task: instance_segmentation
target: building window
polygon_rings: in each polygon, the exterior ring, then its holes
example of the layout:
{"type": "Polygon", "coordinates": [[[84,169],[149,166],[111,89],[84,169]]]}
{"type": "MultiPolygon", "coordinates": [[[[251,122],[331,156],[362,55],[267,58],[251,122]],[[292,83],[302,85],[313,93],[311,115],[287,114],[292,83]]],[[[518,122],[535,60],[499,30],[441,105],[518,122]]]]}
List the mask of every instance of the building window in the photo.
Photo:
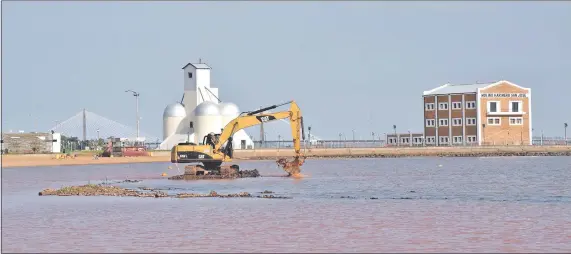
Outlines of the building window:
{"type": "Polygon", "coordinates": [[[452,102],[452,109],[459,110],[457,109],[461,109],[462,103],[460,102],[452,102]]]}
{"type": "Polygon", "coordinates": [[[413,143],[416,144],[422,144],[422,139],[424,138],[420,137],[414,137],[413,139],[413,143]]]}
{"type": "Polygon", "coordinates": [[[439,119],[439,126],[448,126],[448,119],[439,119]]]}
{"type": "Polygon", "coordinates": [[[495,101],[489,101],[488,104],[488,112],[494,112],[492,113],[498,112],[499,102],[495,101]]]}
{"type": "Polygon", "coordinates": [[[454,136],[453,139],[453,143],[458,144],[462,143],[462,136],[454,136]]]}
{"type": "Polygon", "coordinates": [[[435,125],[435,120],[433,119],[427,119],[426,122],[426,126],[429,127],[434,127],[435,125]]]}
{"type": "Polygon", "coordinates": [[[466,125],[468,125],[472,126],[477,124],[476,118],[466,118],[466,125]]]}
{"type": "Polygon", "coordinates": [[[522,111],[522,106],[521,108],[522,102],[520,101],[511,101],[510,104],[510,112],[519,113],[523,112],[522,111]]]}
{"type": "Polygon", "coordinates": [[[452,119],[453,125],[454,126],[462,126],[462,118],[454,118],[452,119]]]}
{"type": "Polygon", "coordinates": [[[473,136],[467,136],[467,142],[469,143],[473,143],[477,142],[476,136],[472,135],[473,136]]]}
{"type": "Polygon", "coordinates": [[[449,140],[449,137],[445,136],[440,136],[439,139],[439,143],[442,144],[448,144],[449,140]]]}
{"type": "Polygon", "coordinates": [[[523,118],[521,117],[511,117],[509,118],[510,124],[511,125],[522,125],[523,123],[523,118]]]}
{"type": "Polygon", "coordinates": [[[439,110],[448,110],[448,103],[446,102],[441,102],[443,103],[439,103],[439,110]]]}
{"type": "Polygon", "coordinates": [[[428,138],[427,136],[425,140],[426,144],[434,144],[435,142],[435,137],[433,136],[429,136],[428,138]]]}
{"type": "Polygon", "coordinates": [[[389,137],[388,139],[388,143],[391,144],[396,144],[397,142],[397,138],[393,137],[389,137]]]}
{"type": "Polygon", "coordinates": [[[425,108],[427,111],[431,111],[434,110],[435,106],[434,107],[434,103],[427,103],[425,104],[425,108]]]}
{"type": "Polygon", "coordinates": [[[190,71],[188,74],[189,79],[190,78],[192,78],[192,73],[190,71]]]}
{"type": "Polygon", "coordinates": [[[474,101],[467,101],[466,104],[466,109],[475,109],[476,107],[476,102],[474,101]]]}
{"type": "Polygon", "coordinates": [[[490,125],[500,125],[501,123],[501,119],[498,117],[488,117],[487,120],[487,124],[490,125]]]}
{"type": "Polygon", "coordinates": [[[401,139],[401,143],[404,144],[410,144],[410,138],[408,137],[402,137],[401,139]]]}

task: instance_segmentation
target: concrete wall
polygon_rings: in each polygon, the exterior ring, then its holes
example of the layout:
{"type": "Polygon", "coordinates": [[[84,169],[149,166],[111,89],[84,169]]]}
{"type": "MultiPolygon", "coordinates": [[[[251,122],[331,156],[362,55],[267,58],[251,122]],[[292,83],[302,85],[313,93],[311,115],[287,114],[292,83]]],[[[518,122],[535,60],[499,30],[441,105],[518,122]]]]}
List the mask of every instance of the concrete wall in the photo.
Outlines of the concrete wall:
{"type": "Polygon", "coordinates": [[[8,153],[52,153],[53,147],[53,142],[46,142],[53,139],[51,133],[2,133],[3,146],[2,144],[3,149],[8,149],[8,153]]]}

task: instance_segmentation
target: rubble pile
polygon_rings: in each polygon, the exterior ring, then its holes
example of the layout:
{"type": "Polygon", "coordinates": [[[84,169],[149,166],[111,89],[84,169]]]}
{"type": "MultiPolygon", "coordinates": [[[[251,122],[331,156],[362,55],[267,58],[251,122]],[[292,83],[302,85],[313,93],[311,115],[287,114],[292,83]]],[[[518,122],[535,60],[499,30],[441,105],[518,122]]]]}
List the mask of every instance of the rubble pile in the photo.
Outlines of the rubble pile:
{"type": "Polygon", "coordinates": [[[41,196],[109,196],[132,197],[146,197],[161,198],[165,197],[178,198],[202,198],[206,197],[227,198],[262,198],[283,199],[287,199],[290,197],[275,196],[266,194],[274,192],[267,192],[269,191],[261,192],[265,195],[254,196],[247,192],[234,193],[230,194],[220,194],[215,191],[211,191],[207,194],[193,193],[185,193],[169,194],[158,189],[143,187],[139,187],[142,191],[122,188],[115,186],[108,186],[104,184],[86,184],[88,185],[64,187],[60,189],[45,189],[38,194],[41,196]]]}
{"type": "Polygon", "coordinates": [[[221,170],[220,174],[197,175],[191,174],[186,173],[182,175],[177,175],[167,178],[170,180],[191,180],[214,179],[224,179],[247,178],[252,178],[261,176],[258,170],[254,169],[255,170],[238,170],[240,171],[232,170],[221,170]]]}

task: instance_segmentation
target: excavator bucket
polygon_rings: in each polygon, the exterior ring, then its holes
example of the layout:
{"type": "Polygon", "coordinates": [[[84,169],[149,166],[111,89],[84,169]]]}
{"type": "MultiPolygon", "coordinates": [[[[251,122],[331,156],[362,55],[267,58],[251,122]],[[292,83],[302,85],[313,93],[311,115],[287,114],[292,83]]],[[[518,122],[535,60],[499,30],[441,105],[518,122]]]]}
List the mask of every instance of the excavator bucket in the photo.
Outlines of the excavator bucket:
{"type": "Polygon", "coordinates": [[[295,156],[293,160],[289,161],[285,158],[281,158],[275,162],[282,168],[282,169],[288,173],[288,176],[293,176],[300,175],[301,170],[301,166],[302,166],[305,160],[305,158],[300,158],[299,156],[295,156]]]}

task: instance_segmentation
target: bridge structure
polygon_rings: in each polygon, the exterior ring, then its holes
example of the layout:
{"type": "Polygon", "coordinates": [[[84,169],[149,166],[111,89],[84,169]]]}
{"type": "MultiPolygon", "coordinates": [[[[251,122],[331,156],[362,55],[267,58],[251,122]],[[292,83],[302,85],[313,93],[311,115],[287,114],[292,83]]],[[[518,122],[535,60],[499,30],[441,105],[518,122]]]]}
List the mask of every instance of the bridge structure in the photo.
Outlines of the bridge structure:
{"type": "MultiPolygon", "coordinates": [[[[67,119],[58,123],[49,130],[59,133],[64,136],[71,137],[76,137],[80,140],[97,140],[101,138],[105,140],[110,137],[134,139],[135,141],[137,129],[84,109],[67,119]]],[[[146,144],[158,146],[163,139],[140,130],[139,137],[144,139],[146,144]]],[[[257,147],[271,147],[276,145],[278,141],[265,140],[265,138],[260,138],[260,140],[255,142],[257,147]]],[[[311,140],[322,140],[306,128],[309,126],[305,126],[306,130],[306,141],[310,140],[309,135],[311,135],[311,140]]],[[[289,132],[289,121],[284,119],[279,120],[284,126],[288,125],[288,134],[289,132]]],[[[289,143],[285,140],[281,140],[282,143],[289,143]]],[[[268,113],[272,113],[271,111],[267,111],[268,113]]]]}
{"type": "MultiPolygon", "coordinates": [[[[137,129],[118,122],[107,118],[93,112],[84,109],[71,117],[57,124],[50,129],[55,132],[61,133],[61,135],[69,137],[76,137],[80,140],[96,140],[100,138],[105,139],[111,137],[122,138],[126,138],[134,140],[137,136],[137,129]]],[[[145,140],[146,143],[153,143],[159,140],[157,136],[144,132],[139,131],[139,137],[145,140]]]]}

